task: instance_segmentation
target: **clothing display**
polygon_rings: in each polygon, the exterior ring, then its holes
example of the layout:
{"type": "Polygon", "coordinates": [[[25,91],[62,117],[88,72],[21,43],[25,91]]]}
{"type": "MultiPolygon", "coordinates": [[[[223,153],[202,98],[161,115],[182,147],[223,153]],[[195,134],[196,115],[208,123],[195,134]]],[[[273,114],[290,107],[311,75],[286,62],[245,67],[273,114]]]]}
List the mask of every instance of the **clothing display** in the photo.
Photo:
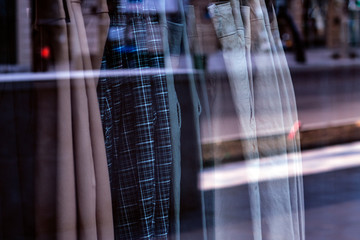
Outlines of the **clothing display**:
{"type": "MultiPolygon", "coordinates": [[[[244,26],[240,11],[240,5],[239,1],[234,1],[227,3],[210,5],[209,7],[217,34],[222,44],[224,59],[227,69],[233,97],[233,99],[239,121],[239,127],[240,131],[246,139],[243,144],[243,148],[246,155],[246,159],[251,159],[251,164],[258,164],[259,160],[256,137],[256,130],[254,114],[252,84],[249,80],[248,69],[248,65],[246,61],[246,50],[244,26]]],[[[257,222],[260,220],[260,198],[258,190],[259,189],[257,180],[250,185],[250,196],[252,199],[253,211],[254,231],[255,239],[260,239],[261,223],[257,222]]],[[[219,211],[215,216],[215,225],[220,225],[222,221],[226,218],[225,211],[219,211]]],[[[215,192],[215,210],[224,208],[221,199],[215,192]]],[[[220,229],[215,232],[218,239],[225,238],[227,233],[220,229]]],[[[250,177],[255,178],[258,173],[253,173],[250,177]]]]}
{"type": "MultiPolygon", "coordinates": [[[[227,72],[229,78],[234,104],[239,122],[239,134],[243,138],[242,145],[244,156],[247,161],[250,200],[254,239],[304,239],[304,211],[301,176],[298,139],[287,140],[286,135],[297,120],[293,89],[285,57],[278,40],[276,16],[270,26],[268,10],[263,0],[249,1],[242,6],[238,0],[233,0],[229,2],[213,4],[208,7],[216,33],[221,43],[227,72]],[[261,182],[262,178],[273,179],[281,172],[288,176],[288,168],[292,169],[296,177],[292,179],[276,180],[261,182]],[[261,162],[263,158],[267,158],[267,164],[277,166],[277,172],[265,172],[261,162]],[[264,136],[275,136],[279,136],[265,141],[258,139],[264,136]],[[291,157],[287,155],[288,150],[295,155],[291,157]],[[273,31],[276,36],[276,44],[273,35],[273,31]],[[281,213],[274,221],[274,216],[281,213]]],[[[219,208],[219,213],[215,215],[215,224],[221,226],[221,223],[227,219],[226,208],[232,208],[223,204],[222,196],[215,193],[215,211],[219,208]]],[[[230,234],[220,227],[216,232],[217,239],[225,239],[230,234]]]]}
{"type": "MultiPolygon", "coordinates": [[[[203,166],[203,161],[201,153],[200,126],[200,116],[202,107],[199,97],[197,88],[199,80],[199,76],[195,76],[191,71],[194,67],[191,56],[188,35],[187,31],[189,22],[187,20],[190,13],[186,12],[182,2],[178,1],[180,11],[172,16],[168,16],[169,40],[169,44],[172,42],[169,50],[170,56],[173,60],[173,68],[175,72],[178,68],[190,70],[185,74],[174,74],[175,87],[181,112],[181,126],[180,143],[181,155],[180,168],[174,169],[181,176],[180,181],[178,186],[180,203],[178,209],[174,206],[174,210],[178,212],[180,218],[174,220],[179,222],[174,224],[180,229],[175,230],[175,239],[207,239],[207,233],[203,192],[199,189],[197,184],[199,175],[201,174],[203,166]],[[190,237],[182,235],[194,228],[202,229],[203,231],[190,237]],[[184,60],[180,63],[180,48],[184,51],[184,60]],[[185,220],[191,219],[190,223],[185,220]]],[[[195,24],[194,22],[189,24],[195,24]]]]}
{"type": "MultiPolygon", "coordinates": [[[[100,66],[99,58],[103,48],[99,46],[96,51],[92,51],[89,47],[87,27],[93,26],[84,20],[88,5],[77,2],[60,0],[53,2],[38,0],[35,4],[35,21],[36,33],[35,44],[41,49],[47,48],[50,54],[47,59],[38,55],[39,67],[36,71],[53,71],[53,78],[49,79],[49,84],[42,82],[36,85],[39,90],[38,99],[39,109],[38,114],[37,145],[35,191],[36,239],[113,239],[113,231],[109,177],[106,162],[106,156],[98,101],[96,91],[97,77],[100,66]],[[47,86],[48,90],[43,89],[47,86]]],[[[92,14],[98,17],[97,27],[100,31],[108,26],[107,8],[103,1],[95,2],[92,14]]],[[[98,40],[99,45],[104,45],[105,35],[91,35],[98,40]]]]}
{"type": "Polygon", "coordinates": [[[304,201],[299,136],[296,131],[291,139],[287,135],[298,121],[294,90],[281,39],[274,9],[267,7],[264,0],[233,1],[212,3],[183,0],[34,0],[28,14],[32,18],[33,72],[31,80],[22,79],[17,83],[0,81],[0,110],[5,114],[0,119],[0,239],[73,240],[140,240],[196,240],[250,239],[257,240],[304,240],[304,201]],[[245,171],[233,172],[234,165],[227,165],[229,159],[244,167],[245,171]],[[226,185],[233,178],[247,178],[244,182],[226,185]],[[208,41],[207,36],[214,40],[213,47],[206,48],[203,43],[208,41]],[[233,155],[232,148],[240,149],[242,156],[233,155]],[[206,52],[204,49],[218,49],[218,52],[206,52]]]}
{"type": "Polygon", "coordinates": [[[162,49],[162,40],[159,31],[159,19],[145,5],[140,3],[134,12],[129,11],[127,5],[114,0],[110,13],[110,35],[115,34],[127,33],[126,37],[113,40],[109,39],[106,45],[103,63],[103,69],[132,68],[137,74],[129,77],[101,78],[99,84],[99,98],[106,144],[113,202],[113,209],[115,232],[116,239],[166,239],[168,232],[169,224],[168,217],[172,170],[172,154],[169,117],[168,95],[165,74],[160,72],[164,67],[164,59],[160,53],[162,49]],[[145,70],[154,70],[154,73],[147,74],[145,70]]]}

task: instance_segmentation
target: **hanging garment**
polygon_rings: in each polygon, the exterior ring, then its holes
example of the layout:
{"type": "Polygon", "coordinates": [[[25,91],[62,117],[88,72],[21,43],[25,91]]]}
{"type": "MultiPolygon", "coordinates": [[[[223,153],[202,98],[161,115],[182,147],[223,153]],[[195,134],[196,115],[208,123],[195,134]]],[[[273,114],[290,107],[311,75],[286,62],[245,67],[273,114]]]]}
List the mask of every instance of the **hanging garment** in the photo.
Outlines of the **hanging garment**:
{"type": "MultiPolygon", "coordinates": [[[[54,73],[54,82],[38,83],[39,93],[39,122],[37,146],[37,160],[35,185],[36,203],[35,209],[36,219],[36,239],[113,239],[113,233],[110,187],[99,107],[96,92],[97,77],[100,66],[99,56],[103,50],[105,37],[97,34],[90,36],[97,39],[97,51],[90,51],[84,15],[87,5],[82,2],[66,1],[48,1],[38,0],[35,5],[37,30],[36,45],[41,49],[48,49],[48,57],[42,56],[37,67],[37,71],[49,71],[54,73]],[[47,115],[52,118],[44,120],[47,115]]],[[[108,24],[108,18],[106,4],[102,1],[94,2],[92,6],[93,14],[97,16],[97,27],[100,33],[106,31],[108,24]]]]}
{"type": "Polygon", "coordinates": [[[123,76],[101,78],[98,87],[98,95],[100,104],[110,176],[110,180],[112,195],[115,235],[115,239],[167,239],[169,227],[168,215],[173,161],[169,112],[169,103],[166,79],[164,71],[163,47],[160,32],[161,28],[155,7],[144,2],[124,3],[117,1],[110,1],[110,30],[103,60],[103,70],[127,70],[123,76]]]}
{"type": "MultiPolygon", "coordinates": [[[[170,194],[169,219],[169,239],[180,239],[180,209],[182,172],[181,159],[181,126],[182,122],[181,115],[181,109],[178,97],[175,88],[175,81],[173,72],[166,75],[169,100],[169,106],[172,147],[173,154],[172,177],[172,186],[170,194]]],[[[163,30],[162,29],[164,52],[164,58],[166,69],[178,68],[181,51],[181,47],[184,31],[184,26],[181,19],[176,11],[170,13],[171,17],[167,16],[165,11],[167,4],[166,0],[165,3],[161,18],[162,22],[163,30]]],[[[174,5],[176,9],[178,5],[174,5]]]]}
{"type": "MultiPolygon", "coordinates": [[[[239,128],[241,135],[245,139],[242,143],[242,147],[245,157],[254,169],[258,169],[259,159],[258,147],[256,137],[257,137],[254,113],[252,85],[249,80],[248,66],[246,53],[245,32],[243,21],[241,15],[239,1],[233,1],[228,3],[214,4],[209,6],[209,10],[212,15],[212,18],[217,35],[222,45],[224,59],[227,69],[234,105],[239,123],[239,128]]],[[[226,204],[221,193],[215,191],[215,226],[219,226],[215,231],[215,235],[217,239],[222,239],[227,238],[228,231],[223,227],[224,223],[228,217],[230,205],[226,204]]],[[[251,201],[252,205],[253,223],[254,235],[260,235],[261,228],[260,217],[260,196],[258,182],[258,172],[252,172],[250,176],[253,180],[249,187],[251,201]]],[[[219,87],[218,91],[222,91],[219,87]]]]}
{"type": "MultiPolygon", "coordinates": [[[[279,35],[276,31],[277,26],[276,17],[272,8],[271,23],[266,5],[264,0],[260,0],[252,9],[261,9],[270,46],[272,58],[275,70],[276,87],[279,94],[279,108],[278,112],[282,111],[282,115],[278,115],[274,120],[283,121],[283,139],[279,138],[278,141],[274,141],[275,145],[267,144],[263,144],[265,150],[276,146],[280,150],[279,155],[271,154],[268,149],[266,151],[270,161],[269,163],[278,168],[278,173],[270,173],[275,176],[279,173],[283,173],[284,179],[265,182],[260,188],[261,196],[264,200],[271,204],[271,209],[262,208],[264,236],[265,235],[264,239],[272,239],[281,237],[281,239],[305,239],[304,222],[304,212],[303,193],[300,148],[298,135],[292,138],[286,137],[293,125],[297,123],[297,114],[296,105],[292,81],[286,60],[284,52],[281,45],[279,35]],[[281,216],[275,222],[273,215],[276,212],[281,216]],[[289,228],[286,229],[279,227],[284,224],[288,224],[289,228]],[[272,32],[276,32],[277,39],[276,43],[272,32]],[[274,192],[274,185],[276,187],[274,192]]],[[[265,175],[265,169],[261,171],[261,175],[265,175]]]]}
{"type": "Polygon", "coordinates": [[[179,219],[175,219],[179,225],[174,234],[174,238],[181,239],[207,239],[207,233],[204,197],[203,193],[199,188],[199,176],[202,172],[203,162],[201,150],[200,131],[200,121],[201,107],[197,87],[201,88],[198,74],[194,75],[193,71],[194,65],[191,56],[187,30],[195,25],[195,22],[188,22],[185,9],[182,1],[177,1],[179,11],[168,16],[169,39],[170,49],[170,57],[175,60],[173,65],[174,71],[175,87],[179,102],[181,111],[181,133],[180,137],[181,149],[181,172],[174,168],[174,171],[181,174],[181,182],[174,191],[179,191],[179,209],[171,209],[175,214],[177,210],[179,219]],[[200,229],[197,233],[193,233],[192,236],[186,235],[186,233],[195,229],[200,229]],[[188,72],[181,74],[176,72],[177,69],[184,69],[188,72]],[[181,56],[179,49],[183,50],[181,56]],[[187,24],[193,24],[191,27],[187,24]]]}
{"type": "MultiPolygon", "coordinates": [[[[170,113],[170,122],[173,122],[174,128],[172,127],[172,141],[173,149],[177,152],[173,154],[172,183],[172,187],[170,197],[169,225],[169,229],[170,239],[180,239],[180,215],[181,185],[183,169],[182,170],[181,151],[182,146],[180,142],[181,134],[181,123],[182,125],[181,112],[182,110],[180,106],[179,100],[175,91],[175,86],[174,77],[175,76],[171,75],[171,79],[168,78],[168,87],[172,87],[176,96],[176,105],[169,104],[170,109],[176,110],[175,118],[172,119],[172,115],[170,113]],[[174,149],[176,144],[179,148],[174,149]],[[177,130],[176,134],[173,134],[177,130]]],[[[169,49],[168,53],[164,57],[168,59],[169,64],[171,63],[172,68],[178,66],[181,52],[181,45],[183,37],[184,26],[181,22],[174,22],[167,20],[166,22],[168,31],[167,32],[168,37],[169,49]]],[[[171,93],[169,90],[169,96],[171,93]]]]}
{"type": "MultiPolygon", "coordinates": [[[[304,194],[302,172],[302,164],[300,142],[299,134],[297,134],[292,137],[287,137],[287,149],[291,156],[288,163],[291,168],[290,172],[294,177],[289,179],[289,187],[291,193],[295,193],[291,199],[291,207],[293,210],[293,221],[295,236],[299,236],[300,239],[305,239],[304,194]]],[[[282,82],[280,87],[285,95],[281,98],[288,100],[282,104],[284,104],[284,111],[288,111],[285,126],[287,126],[287,130],[294,125],[298,123],[298,119],[295,95],[290,73],[279,32],[278,25],[274,9],[272,12],[273,13],[271,25],[271,31],[274,38],[274,42],[275,50],[278,56],[279,69],[281,69],[282,77],[282,82]]]]}
{"type": "Polygon", "coordinates": [[[240,6],[238,1],[232,1],[233,6],[229,3],[214,4],[209,7],[215,27],[215,29],[223,47],[223,52],[224,60],[226,64],[233,97],[242,132],[245,138],[253,138],[256,136],[255,123],[253,114],[252,97],[252,93],[250,85],[248,70],[246,55],[244,27],[240,12],[240,6]]]}
{"type": "Polygon", "coordinates": [[[178,64],[179,62],[180,49],[183,35],[183,26],[181,23],[173,22],[167,19],[166,14],[167,4],[172,5],[171,7],[177,9],[178,6],[171,1],[162,1],[158,1],[159,8],[160,21],[162,40],[162,45],[164,49],[164,66],[167,71],[166,78],[166,84],[168,93],[169,115],[170,130],[173,162],[172,165],[172,186],[170,194],[169,229],[169,234],[176,237],[178,239],[180,232],[180,209],[181,189],[180,191],[182,169],[181,168],[181,144],[180,140],[181,132],[181,109],[175,88],[174,75],[172,71],[173,66],[178,64]]]}
{"type": "MultiPolygon", "coordinates": [[[[253,235],[253,239],[304,239],[304,216],[301,173],[301,157],[299,156],[298,139],[286,140],[286,135],[297,120],[295,102],[291,80],[283,53],[280,49],[279,42],[274,40],[266,7],[264,1],[248,1],[249,6],[241,6],[236,0],[229,3],[211,4],[209,8],[216,32],[222,45],[223,54],[230,83],[235,108],[239,122],[239,133],[242,138],[242,146],[247,165],[253,235]],[[250,39],[249,33],[251,33],[251,39],[246,45],[245,38],[250,39]],[[274,167],[275,171],[268,171],[269,166],[274,167]],[[264,140],[264,136],[271,137],[264,140]],[[289,156],[288,152],[295,153],[289,156]],[[287,170],[292,169],[290,174],[287,170]]],[[[231,206],[224,204],[222,195],[215,194],[215,209],[221,216],[216,223],[216,238],[224,239],[230,236],[223,223],[229,216],[221,217],[231,206]]]]}

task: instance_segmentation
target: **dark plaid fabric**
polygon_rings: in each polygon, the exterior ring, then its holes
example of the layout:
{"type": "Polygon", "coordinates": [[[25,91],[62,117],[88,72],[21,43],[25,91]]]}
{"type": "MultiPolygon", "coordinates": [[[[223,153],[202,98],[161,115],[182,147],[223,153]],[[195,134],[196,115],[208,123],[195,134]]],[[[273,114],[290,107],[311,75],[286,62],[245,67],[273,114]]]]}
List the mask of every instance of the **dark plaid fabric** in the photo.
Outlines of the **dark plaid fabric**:
{"type": "Polygon", "coordinates": [[[104,77],[99,80],[98,92],[106,146],[112,193],[115,235],[117,239],[167,239],[168,229],[168,214],[171,182],[172,160],[168,97],[165,75],[160,71],[165,67],[162,55],[162,43],[157,16],[141,9],[141,3],[137,3],[136,11],[130,13],[126,11],[119,1],[109,1],[111,23],[102,65],[103,69],[124,69],[137,71],[137,75],[113,77],[104,77]],[[155,73],[150,75],[143,72],[150,69],[155,69],[155,73]]]}

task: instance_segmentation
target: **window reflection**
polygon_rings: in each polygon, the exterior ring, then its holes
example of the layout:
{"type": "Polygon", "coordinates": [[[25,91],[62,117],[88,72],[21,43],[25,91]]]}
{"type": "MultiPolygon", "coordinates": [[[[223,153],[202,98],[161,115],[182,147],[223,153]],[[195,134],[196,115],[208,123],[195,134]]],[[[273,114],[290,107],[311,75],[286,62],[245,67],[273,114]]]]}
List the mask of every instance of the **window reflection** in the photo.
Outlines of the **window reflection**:
{"type": "Polygon", "coordinates": [[[12,2],[0,1],[0,28],[3,34],[0,40],[0,239],[252,239],[257,240],[280,239],[355,239],[359,234],[359,135],[359,97],[360,86],[357,82],[359,65],[360,3],[356,0],[294,0],[290,1],[244,0],[219,1],[163,0],[125,0],[75,1],[17,0],[12,2]]]}

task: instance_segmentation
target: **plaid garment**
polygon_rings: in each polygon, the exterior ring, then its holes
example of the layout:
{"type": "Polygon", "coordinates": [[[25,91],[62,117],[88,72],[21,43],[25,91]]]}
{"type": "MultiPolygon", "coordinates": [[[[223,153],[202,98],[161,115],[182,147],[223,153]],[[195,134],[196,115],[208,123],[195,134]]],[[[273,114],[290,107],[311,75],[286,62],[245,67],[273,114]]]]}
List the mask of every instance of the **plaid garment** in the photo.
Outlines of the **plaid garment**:
{"type": "Polygon", "coordinates": [[[98,92],[106,146],[112,194],[115,233],[116,239],[167,239],[169,225],[168,218],[169,203],[171,182],[172,160],[168,95],[165,75],[159,71],[165,67],[161,51],[162,42],[160,32],[156,30],[159,25],[156,16],[148,14],[138,9],[134,12],[125,14],[121,9],[121,3],[114,1],[109,4],[111,21],[109,36],[106,46],[102,65],[103,69],[121,69],[126,68],[138,70],[138,74],[134,76],[110,78],[105,77],[100,79],[98,87],[98,92]],[[158,73],[151,75],[143,74],[142,71],[149,68],[158,70],[158,73]]]}

